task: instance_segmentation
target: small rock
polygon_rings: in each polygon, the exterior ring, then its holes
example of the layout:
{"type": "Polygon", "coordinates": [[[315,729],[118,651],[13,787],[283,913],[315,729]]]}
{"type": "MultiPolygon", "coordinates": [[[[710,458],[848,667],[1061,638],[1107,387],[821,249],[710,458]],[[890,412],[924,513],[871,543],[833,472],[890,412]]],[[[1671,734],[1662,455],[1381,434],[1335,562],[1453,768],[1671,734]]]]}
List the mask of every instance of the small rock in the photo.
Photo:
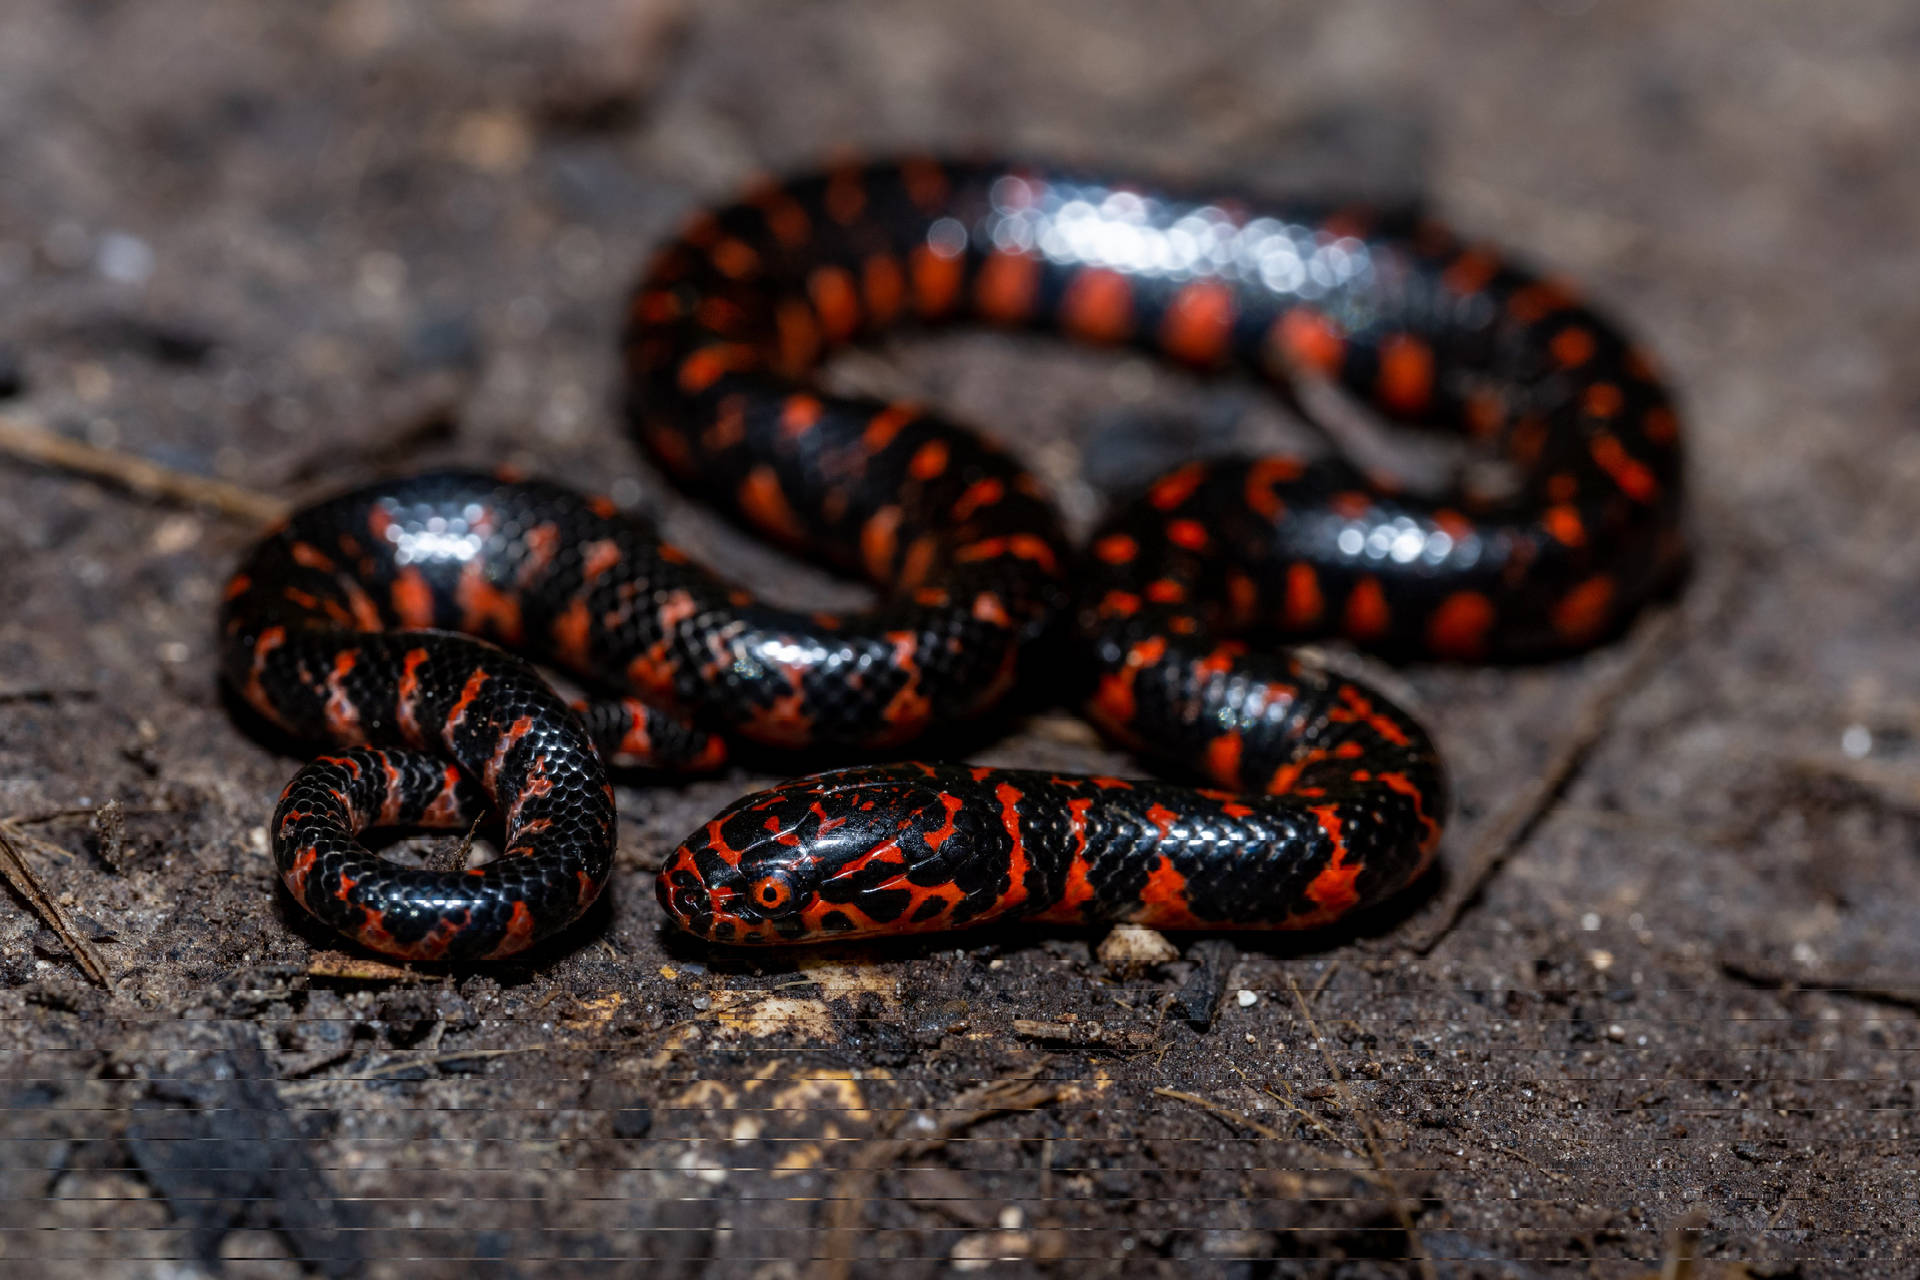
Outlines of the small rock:
{"type": "Polygon", "coordinates": [[[1033,1242],[1025,1232],[1001,1230],[967,1235],[956,1243],[949,1256],[954,1271],[967,1272],[986,1270],[1000,1264],[1026,1260],[1033,1252],[1033,1242]]]}
{"type": "Polygon", "coordinates": [[[456,122],[450,141],[450,148],[455,158],[472,169],[493,176],[505,176],[518,172],[529,160],[534,149],[534,137],[529,123],[523,115],[511,109],[491,108],[468,112],[456,122]]]}
{"type": "Polygon", "coordinates": [[[1123,977],[1134,977],[1150,968],[1178,959],[1179,951],[1158,931],[1144,926],[1129,924],[1118,924],[1099,945],[1097,956],[1110,974],[1123,977]]]}
{"type": "Polygon", "coordinates": [[[653,1114],[650,1108],[636,1105],[621,1108],[613,1112],[611,1129],[615,1137],[626,1139],[642,1139],[650,1134],[653,1124],[653,1114]]]}
{"type": "Polygon", "coordinates": [[[1190,958],[1197,963],[1175,996],[1175,1005],[1193,1028],[1203,1032],[1211,1029],[1221,1001],[1225,995],[1227,975],[1234,962],[1236,953],[1233,944],[1223,939],[1205,939],[1194,944],[1190,950],[1190,958]]]}
{"type": "Polygon", "coordinates": [[[16,397],[24,391],[26,382],[24,369],[17,353],[9,347],[0,344],[0,400],[16,397]]]}
{"type": "Polygon", "coordinates": [[[95,267],[102,276],[117,283],[132,285],[144,284],[152,275],[155,267],[155,253],[147,242],[127,232],[111,231],[100,237],[95,254],[95,267]]]}

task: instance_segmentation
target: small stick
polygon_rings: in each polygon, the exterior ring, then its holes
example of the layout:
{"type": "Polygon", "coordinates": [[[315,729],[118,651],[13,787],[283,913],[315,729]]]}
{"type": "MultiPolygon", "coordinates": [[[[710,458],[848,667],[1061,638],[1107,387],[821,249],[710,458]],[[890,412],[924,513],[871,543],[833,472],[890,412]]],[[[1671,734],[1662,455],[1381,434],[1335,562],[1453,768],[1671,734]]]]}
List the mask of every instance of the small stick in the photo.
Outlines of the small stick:
{"type": "MultiPolygon", "coordinates": [[[[1331,1141],[1351,1150],[1351,1146],[1319,1117],[1268,1086],[1259,1086],[1262,1092],[1301,1119],[1309,1123],[1320,1131],[1331,1141]]],[[[1229,1069],[1250,1087],[1254,1087],[1238,1065],[1229,1062],[1229,1069]]]]}
{"type": "Polygon", "coordinates": [[[10,688],[0,688],[0,704],[19,702],[52,702],[64,699],[81,700],[90,700],[98,696],[97,691],[86,687],[53,686],[40,687],[21,686],[10,688]]]}
{"type": "MultiPolygon", "coordinates": [[[[2,820],[8,824],[17,827],[48,824],[80,817],[92,818],[98,814],[99,808],[68,807],[22,815],[18,815],[2,820]]],[[[172,810],[156,809],[139,809],[131,812],[169,812],[172,810]]]]}
{"type": "Polygon", "coordinates": [[[291,508],[283,501],[231,483],[172,469],[123,451],[106,449],[70,439],[17,418],[0,416],[0,451],[45,466],[67,470],[111,482],[142,496],[201,506],[263,526],[284,519],[291,508]]]}
{"type": "Polygon", "coordinates": [[[1034,1110],[1052,1100],[1059,1093],[1056,1085],[1036,1079],[1049,1063],[1044,1059],[1025,1070],[962,1093],[932,1113],[944,1117],[927,1137],[912,1139],[881,1137],[864,1143],[837,1181],[823,1246],[815,1273],[822,1280],[846,1280],[854,1263],[853,1248],[879,1170],[899,1160],[935,1150],[961,1132],[986,1119],[1010,1112],[1034,1110]]]}
{"type": "Polygon", "coordinates": [[[529,1053],[540,1053],[568,1047],[550,1042],[531,1045],[489,1049],[457,1050],[425,1054],[381,1064],[356,1075],[336,1078],[302,1080],[285,1086],[286,1091],[313,1091],[328,1086],[374,1081],[417,1068],[481,1059],[490,1059],[529,1053]]]}
{"type": "Polygon", "coordinates": [[[1865,760],[1838,760],[1802,756],[1791,761],[1793,768],[1804,775],[1818,779],[1833,779],[1856,786],[1887,807],[1910,811],[1920,806],[1920,771],[1888,762],[1865,760]]]}
{"type": "Polygon", "coordinates": [[[1539,1163],[1517,1148],[1513,1148],[1485,1139],[1478,1139],[1480,1145],[1495,1152],[1514,1157],[1553,1181],[1563,1184],[1570,1182],[1571,1178],[1566,1174],[1539,1163]]]}
{"type": "Polygon", "coordinates": [[[1895,978],[1883,980],[1875,977],[1848,978],[1814,974],[1795,974],[1764,967],[1737,958],[1723,957],[1718,960],[1720,971],[1728,977],[1751,986],[1773,990],[1784,996],[1802,992],[1815,992],[1846,997],[1920,1012],[1920,986],[1900,986],[1895,978]]]}
{"type": "Polygon", "coordinates": [[[23,856],[20,846],[24,843],[41,843],[25,833],[11,820],[0,820],[0,874],[21,896],[40,919],[59,936],[86,975],[108,991],[113,991],[113,983],[108,969],[89,943],[78,934],[56,901],[42,887],[23,856]]]}
{"type": "Polygon", "coordinates": [[[327,979],[342,979],[358,981],[420,981],[426,976],[411,969],[335,951],[326,950],[313,953],[305,972],[308,977],[327,979]]]}
{"type": "Polygon", "coordinates": [[[487,816],[484,812],[476,815],[458,845],[450,850],[444,850],[428,859],[430,865],[436,870],[458,872],[467,870],[472,849],[481,822],[487,816]]]}
{"type": "Polygon", "coordinates": [[[1334,975],[1340,969],[1340,961],[1336,959],[1329,964],[1317,980],[1307,996],[1307,1000],[1310,1005],[1315,1003],[1334,975]]]}
{"type": "Polygon", "coordinates": [[[1278,1093],[1270,1087],[1263,1087],[1263,1091],[1281,1105],[1322,1132],[1329,1140],[1351,1149],[1349,1144],[1343,1139],[1323,1120],[1318,1116],[1278,1093]]]}
{"type": "Polygon", "coordinates": [[[1666,1254],[1658,1280],[1690,1280],[1694,1275],[1698,1233],[1702,1220],[1697,1210],[1678,1222],[1669,1231],[1666,1248],[1666,1254]]]}
{"type": "MultiPolygon", "coordinates": [[[[1230,1122],[1244,1126],[1263,1138],[1285,1141],[1285,1136],[1241,1113],[1197,1095],[1177,1089],[1162,1087],[1154,1090],[1154,1094],[1193,1105],[1230,1122]]],[[[1317,1128],[1337,1145],[1352,1148],[1318,1117],[1281,1097],[1270,1089],[1263,1089],[1267,1095],[1317,1128]]],[[[1383,1187],[1389,1196],[1397,1198],[1398,1193],[1389,1177],[1377,1169],[1353,1168],[1350,1172],[1368,1183],[1383,1187]]],[[[1337,1157],[1322,1156],[1328,1160],[1337,1157]]]]}
{"type": "Polygon", "coordinates": [[[1157,1087],[1152,1091],[1154,1095],[1182,1102],[1199,1108],[1222,1119],[1245,1128],[1264,1138],[1275,1140],[1284,1140],[1284,1136],[1276,1130],[1237,1111],[1198,1095],[1170,1087],[1157,1087]]]}

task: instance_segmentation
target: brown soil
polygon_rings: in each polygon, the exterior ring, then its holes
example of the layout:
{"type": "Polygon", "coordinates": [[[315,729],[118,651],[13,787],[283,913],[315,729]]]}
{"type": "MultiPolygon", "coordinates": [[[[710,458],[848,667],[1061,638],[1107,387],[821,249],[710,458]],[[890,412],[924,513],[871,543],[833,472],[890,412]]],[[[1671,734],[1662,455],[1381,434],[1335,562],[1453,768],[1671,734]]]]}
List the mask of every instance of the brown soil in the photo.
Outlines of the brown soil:
{"type": "MultiPolygon", "coordinates": [[[[670,530],[762,584],[790,570],[666,490],[616,425],[613,346],[623,283],[693,204],[843,143],[1063,154],[1240,186],[1424,197],[1445,217],[1581,279],[1661,352],[1691,411],[1698,565],[1676,610],[1589,658],[1518,671],[1415,667],[1395,674],[1433,719],[1459,779],[1447,874],[1356,932],[1297,941],[1181,942],[1182,958],[1131,978],[1109,974],[1089,937],[1018,934],[775,958],[711,954],[662,933],[649,870],[680,835],[764,776],[621,789],[622,851],[608,909],[554,948],[486,971],[401,976],[337,952],[275,897],[261,824],[294,761],[238,728],[215,687],[210,625],[218,586],[253,526],[46,467],[0,462],[0,827],[49,903],[0,902],[0,1268],[21,1276],[297,1275],[350,1275],[921,1275],[980,1264],[1003,1274],[1838,1276],[1920,1269],[1913,1052],[1920,1047],[1920,653],[1916,633],[1920,227],[1920,15],[1899,0],[1850,3],[1160,4],[1120,0],[831,3],[479,0],[15,0],[0,31],[0,415],[270,495],[295,497],[427,461],[513,462],[663,513],[670,530]],[[1560,758],[1579,768],[1473,896],[1486,837],[1560,758]],[[91,981],[47,918],[58,912],[112,981],[91,981]]],[[[1018,442],[1084,521],[1131,443],[1171,419],[1184,431],[1284,430],[1258,393],[1037,343],[968,334],[898,343],[840,362],[837,377],[944,403],[1018,442]]],[[[1120,767],[1069,715],[1046,712],[981,747],[980,760],[1120,767]]]]}

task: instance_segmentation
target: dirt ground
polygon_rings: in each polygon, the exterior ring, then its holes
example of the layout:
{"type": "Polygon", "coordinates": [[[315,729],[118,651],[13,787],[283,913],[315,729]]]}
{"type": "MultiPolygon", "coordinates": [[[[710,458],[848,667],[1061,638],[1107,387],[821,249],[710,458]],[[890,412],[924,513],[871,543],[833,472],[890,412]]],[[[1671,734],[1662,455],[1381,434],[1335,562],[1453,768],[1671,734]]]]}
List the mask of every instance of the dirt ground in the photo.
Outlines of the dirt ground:
{"type": "MultiPolygon", "coordinates": [[[[1689,409],[1698,564],[1677,605],[1590,657],[1521,671],[1419,666],[1390,673],[1434,722],[1459,784],[1444,873],[1357,930],[1297,940],[1180,940],[1181,958],[1139,974],[1109,972],[1090,937],[1032,932],[796,955],[712,954],[662,932],[650,870],[679,837],[767,774],[621,788],[621,856],[606,910],[529,960],[471,971],[400,975],[341,952],[276,898],[262,826],[294,759],[239,727],[216,689],[211,631],[218,585],[255,530],[246,520],[0,459],[0,832],[17,859],[0,912],[0,1270],[30,1276],[892,1275],[1542,1276],[1920,1276],[1914,1061],[1920,1046],[1920,594],[1920,430],[1920,164],[1920,11],[1900,0],[1777,6],[1740,0],[1309,4],[1095,0],[856,3],[476,0],[12,0],[0,22],[0,418],[285,498],[428,462],[508,463],[614,493],[753,583],[789,584],[791,569],[667,490],[617,425],[613,348],[622,291],[646,251],[698,202],[845,144],[1050,154],[1264,190],[1326,189],[1408,200],[1585,282],[1662,355],[1689,409]],[[1569,782],[1480,882],[1514,813],[1571,763],[1569,782]],[[111,983],[85,974],[56,916],[111,983]]],[[[1288,431],[1257,390],[1193,382],[1140,361],[979,334],[903,340],[841,360],[836,378],[937,401],[1015,441],[1085,522],[1141,437],[1288,431]]],[[[1041,710],[975,752],[981,761],[1124,768],[1074,717],[1041,710]]]]}

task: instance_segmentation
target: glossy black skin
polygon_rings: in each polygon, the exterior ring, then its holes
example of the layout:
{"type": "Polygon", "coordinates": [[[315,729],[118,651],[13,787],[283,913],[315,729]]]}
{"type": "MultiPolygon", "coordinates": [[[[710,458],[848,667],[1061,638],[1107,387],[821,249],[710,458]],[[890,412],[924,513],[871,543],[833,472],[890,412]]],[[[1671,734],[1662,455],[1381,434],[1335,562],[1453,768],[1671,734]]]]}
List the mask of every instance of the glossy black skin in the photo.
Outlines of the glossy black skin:
{"type": "MultiPolygon", "coordinates": [[[[1008,602],[1054,587],[1028,560],[955,567],[912,600],[840,622],[757,604],[659,539],[651,527],[561,486],[450,470],[381,482],[305,509],[256,548],[232,579],[221,619],[224,672],[232,688],[274,723],[303,739],[442,750],[487,783],[498,810],[546,825],[531,832],[509,825],[506,857],[470,874],[402,870],[356,843],[367,807],[314,801],[339,789],[336,763],[313,765],[290,784],[274,828],[275,859],[290,890],[315,916],[376,949],[416,959],[498,958],[565,927],[596,897],[610,867],[611,799],[601,758],[659,769],[708,768],[721,758],[713,726],[787,745],[811,740],[876,746],[986,705],[1013,676],[1013,645],[1044,611],[979,618],[980,592],[1008,602]],[[644,693],[651,703],[606,697],[570,709],[525,662],[495,646],[506,645],[598,684],[644,693]],[[539,760],[552,793],[522,800],[520,774],[539,760]],[[591,791],[600,798],[576,813],[555,804],[591,791]],[[493,756],[518,725],[522,737],[499,762],[493,756]],[[478,696],[463,705],[460,694],[479,675],[478,696]],[[408,681],[408,654],[425,655],[408,681]]],[[[1004,529],[1021,510],[1054,537],[1052,509],[1023,503],[965,531],[1004,529]]],[[[408,811],[430,808],[433,797],[399,789],[397,802],[408,811]]],[[[908,423],[903,440],[920,448],[930,435],[908,423]]]]}
{"type": "Polygon", "coordinates": [[[1095,177],[1015,166],[905,163],[831,169],[703,214],[656,258],[635,294],[627,343],[633,421],[663,466],[747,523],[772,533],[798,523],[805,543],[844,564],[891,487],[870,484],[855,438],[886,406],[820,395],[809,374],[821,350],[908,322],[986,321],[1136,345],[1187,364],[1331,380],[1384,417],[1464,432],[1505,465],[1501,483],[1415,496],[1340,459],[1226,459],[1183,467],[1113,513],[1075,568],[1075,617],[1095,688],[1086,710],[1101,728],[1178,776],[1200,775],[1238,799],[1146,786],[1099,801],[1112,823],[1070,836],[1118,867],[1167,861],[1182,888],[1137,893],[1118,872],[1081,903],[1059,898],[1062,808],[1084,783],[1017,784],[960,770],[902,779],[900,769],[839,773],[746,798],[685,842],[662,870],[661,901],[682,928],[725,942],[778,942],[950,927],[1010,914],[1050,919],[1139,919],[1194,928],[1321,924],[1403,886],[1431,857],[1446,807],[1445,776],[1425,731],[1374,690],[1240,640],[1338,633],[1382,653],[1479,661],[1537,657],[1584,648],[1618,628],[1681,561],[1682,458],[1670,397],[1645,355],[1563,285],[1541,279],[1427,221],[1360,210],[1196,200],[1095,177]],[[812,431],[744,440],[728,420],[775,421],[796,395],[818,399],[834,443],[816,448],[812,431]],[[1019,789],[1031,874],[1009,875],[1009,842],[995,834],[991,799],[1000,784],[1019,789]],[[742,497],[732,478],[770,460],[781,486],[781,521],[742,497]],[[953,811],[974,820],[935,851],[908,849],[953,811]],[[945,291],[920,289],[929,245],[944,249],[945,291]],[[1176,839],[1142,816],[1156,802],[1178,819],[1176,839]],[[875,281],[908,280],[906,301],[875,281]]]}
{"type": "Polygon", "coordinates": [[[467,625],[470,630],[498,630],[499,619],[479,626],[469,602],[474,566],[504,582],[526,569],[525,500],[549,501],[551,488],[522,491],[478,475],[445,474],[371,487],[306,509],[256,547],[230,582],[220,621],[223,672],[230,686],[265,717],[301,739],[402,748],[372,759],[353,753],[311,765],[288,784],[271,835],[283,881],[308,910],[343,932],[387,953],[418,959],[495,958],[520,949],[577,917],[597,897],[611,866],[615,810],[604,763],[580,720],[528,663],[481,639],[423,627],[467,625]],[[388,824],[415,825],[444,798],[436,825],[463,824],[480,793],[506,818],[504,857],[465,874],[409,871],[366,851],[352,836],[385,810],[388,824]],[[481,788],[445,799],[449,761],[481,788]]]}
{"type": "Polygon", "coordinates": [[[1345,681],[1298,671],[1296,721],[1276,715],[1268,741],[1294,760],[1349,742],[1361,751],[1349,759],[1326,754],[1300,768],[1282,797],[1243,795],[1173,783],[955,765],[904,764],[846,769],[799,779],[740,799],[689,839],[663,868],[656,885],[662,905],[679,926],[702,937],[733,944],[773,944],[944,931],[1017,918],[1076,925],[1126,920],[1163,928],[1249,929],[1302,928],[1331,923],[1359,904],[1381,900],[1411,882],[1426,867],[1440,834],[1447,788],[1440,763],[1424,733],[1388,743],[1373,724],[1336,725],[1311,711],[1345,681]]]}
{"type": "MultiPolygon", "coordinates": [[[[1124,343],[1206,369],[1242,368],[1280,382],[1329,378],[1383,417],[1465,434],[1504,465],[1433,496],[1410,494],[1338,457],[1310,460],[1298,477],[1265,485],[1284,515],[1246,501],[1246,471],[1270,459],[1211,462],[1187,510],[1218,531],[1204,557],[1173,555],[1160,534],[1178,513],[1145,501],[1116,511],[1109,528],[1131,531],[1216,606],[1227,570],[1244,566],[1259,590],[1252,612],[1264,631],[1303,636],[1342,632],[1344,606],[1360,581],[1371,578],[1392,603],[1386,628],[1353,637],[1376,652],[1483,660],[1530,658],[1589,647],[1672,575],[1683,554],[1679,520],[1685,477],[1670,395],[1646,354],[1563,283],[1538,276],[1422,217],[1357,208],[1196,198],[1070,171],[992,163],[902,164],[853,166],[804,177],[701,215],[656,257],[635,293],[627,339],[631,416],[642,440],[677,478],[757,529],[794,540],[740,500],[738,477],[770,464],[809,549],[858,570],[862,523],[901,490],[898,466],[873,474],[856,438],[885,404],[820,394],[810,374],[822,351],[906,324],[988,322],[1124,343]],[[815,283],[824,267],[858,283],[885,261],[910,282],[906,299],[883,315],[862,288],[847,320],[832,324],[815,283]],[[1492,611],[1476,645],[1437,645],[1428,624],[1445,598],[1463,590],[1485,595],[1492,611]],[[1220,287],[1232,312],[1216,342],[1175,344],[1176,315],[1196,282],[1220,287]],[[730,403],[752,423],[774,422],[795,394],[820,400],[824,426],[793,438],[715,430],[730,403]],[[915,305],[912,258],[933,241],[954,243],[952,303],[932,310],[915,305]],[[1284,619],[1282,575],[1296,563],[1313,568],[1326,614],[1303,624],[1284,619]],[[1089,276],[1121,277],[1125,317],[1092,327],[1073,303],[1089,276]],[[1610,600],[1593,626],[1557,627],[1554,607],[1597,578],[1608,581],[1610,600]],[[989,285],[1008,245],[1029,247],[1030,276],[1012,303],[989,285]],[[710,381],[687,375],[698,358],[726,367],[710,381]],[[1186,258],[1143,268],[1137,260],[1171,256],[1179,233],[1186,258]],[[778,229],[798,217],[808,235],[787,244],[778,229]],[[810,323],[813,344],[791,337],[810,323]]],[[[942,532],[952,521],[932,500],[913,528],[942,532]]],[[[1133,588],[1159,575],[1142,566],[1125,571],[1133,588]]]]}
{"type": "MultiPolygon", "coordinates": [[[[1071,607],[1097,724],[1175,774],[1209,779],[1217,790],[922,765],[839,773],[744,799],[668,858],[660,894],[676,922],[717,941],[767,942],[953,927],[1011,914],[1058,920],[1136,919],[1173,927],[1292,927],[1324,923],[1402,886],[1431,859],[1446,807],[1444,774],[1426,733],[1372,689],[1241,639],[1335,633],[1390,654],[1472,660],[1539,656],[1591,645],[1621,624],[1680,559],[1681,462],[1674,411],[1647,359],[1569,292],[1423,221],[1334,209],[1262,210],[1030,168],[914,162],[827,170],[701,215],[658,255],[635,290],[626,339],[630,413],[639,436],[671,475],[756,529],[881,588],[875,609],[838,618],[769,608],[707,573],[643,528],[563,489],[453,473],[395,481],[305,511],[242,567],[224,613],[227,678],[260,710],[300,735],[452,752],[508,812],[514,887],[480,888],[488,875],[405,881],[363,864],[349,837],[373,798],[345,799],[337,762],[302,778],[279,859],[308,908],[372,945],[407,955],[502,955],[574,919],[604,879],[612,808],[594,752],[671,768],[717,764],[725,737],[782,747],[893,747],[992,705],[1012,684],[1028,642],[1071,607]],[[920,407],[829,395],[811,380],[824,352],[904,322],[1016,324],[1140,346],[1187,364],[1335,381],[1384,416],[1463,430],[1505,463],[1505,483],[1413,497],[1339,459],[1222,459],[1178,469],[1110,517],[1075,564],[1045,491],[999,446],[920,407]],[[565,709],[516,658],[420,627],[459,627],[638,697],[565,709]],[[554,768],[584,800],[580,812],[555,809],[554,768]]],[[[411,756],[380,758],[402,811],[463,806],[406,790],[411,756]]]]}

